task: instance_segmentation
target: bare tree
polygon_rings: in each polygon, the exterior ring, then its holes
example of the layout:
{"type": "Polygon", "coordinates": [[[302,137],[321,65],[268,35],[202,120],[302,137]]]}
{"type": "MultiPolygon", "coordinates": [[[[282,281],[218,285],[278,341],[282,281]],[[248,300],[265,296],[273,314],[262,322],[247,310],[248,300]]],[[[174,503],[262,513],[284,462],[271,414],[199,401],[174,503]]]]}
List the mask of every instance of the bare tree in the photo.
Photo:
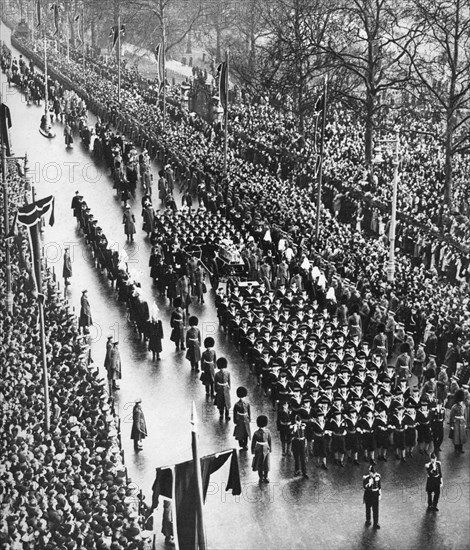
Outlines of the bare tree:
{"type": "Polygon", "coordinates": [[[350,74],[349,88],[339,93],[359,107],[365,118],[365,157],[366,165],[370,165],[372,160],[374,131],[384,103],[380,99],[385,91],[401,89],[410,79],[410,65],[408,61],[415,58],[416,48],[414,38],[419,31],[413,26],[410,17],[410,10],[406,2],[399,2],[392,0],[341,0],[337,6],[334,15],[338,31],[331,35],[326,46],[320,45],[336,65],[350,74]]]}
{"type": "Polygon", "coordinates": [[[452,203],[453,191],[453,157],[459,153],[468,152],[470,148],[468,127],[470,102],[470,0],[413,0],[415,13],[415,25],[422,29],[421,35],[414,40],[420,56],[410,56],[410,60],[417,83],[441,114],[444,121],[444,132],[442,143],[445,149],[445,188],[444,199],[447,204],[452,203]]]}

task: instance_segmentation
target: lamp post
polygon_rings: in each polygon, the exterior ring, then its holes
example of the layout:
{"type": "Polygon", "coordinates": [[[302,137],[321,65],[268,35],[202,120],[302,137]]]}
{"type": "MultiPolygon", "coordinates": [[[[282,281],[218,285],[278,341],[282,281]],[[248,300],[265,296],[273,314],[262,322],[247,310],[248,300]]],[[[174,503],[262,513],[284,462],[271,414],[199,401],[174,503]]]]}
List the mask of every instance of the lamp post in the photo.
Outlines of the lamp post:
{"type": "MultiPolygon", "coordinates": [[[[389,255],[386,267],[387,281],[390,282],[394,282],[395,278],[395,250],[396,228],[397,196],[398,191],[399,169],[399,160],[400,150],[399,131],[395,130],[395,139],[389,139],[379,140],[379,143],[392,144],[394,145],[394,150],[393,161],[394,169],[393,184],[392,203],[391,220],[389,232],[389,255]]],[[[383,160],[381,152],[377,151],[374,161],[377,163],[383,160]]]]}

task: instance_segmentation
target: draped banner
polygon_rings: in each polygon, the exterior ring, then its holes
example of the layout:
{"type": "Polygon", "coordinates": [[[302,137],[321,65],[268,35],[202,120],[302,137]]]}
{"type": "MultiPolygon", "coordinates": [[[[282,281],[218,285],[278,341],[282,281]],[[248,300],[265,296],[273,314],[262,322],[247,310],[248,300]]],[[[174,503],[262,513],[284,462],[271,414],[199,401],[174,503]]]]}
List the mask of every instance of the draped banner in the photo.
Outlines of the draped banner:
{"type": "MultiPolygon", "coordinates": [[[[174,512],[173,521],[175,528],[174,537],[180,550],[197,550],[197,499],[196,476],[193,459],[185,462],[164,468],[157,468],[156,478],[152,488],[153,493],[151,511],[158,507],[160,497],[173,500],[173,508],[174,512]]],[[[233,448],[225,451],[200,458],[204,501],[207,495],[211,475],[217,471],[231,458],[229,474],[225,491],[232,491],[232,495],[241,495],[241,489],[237,451],[233,448]]]]}

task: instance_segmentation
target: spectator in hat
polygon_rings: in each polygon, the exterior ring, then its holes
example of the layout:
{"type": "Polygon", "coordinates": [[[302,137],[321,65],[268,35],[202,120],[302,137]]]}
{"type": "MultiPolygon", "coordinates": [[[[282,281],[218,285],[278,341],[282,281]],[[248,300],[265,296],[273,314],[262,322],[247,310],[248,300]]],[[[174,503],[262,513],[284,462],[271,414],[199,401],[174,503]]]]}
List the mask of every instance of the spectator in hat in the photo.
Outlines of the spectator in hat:
{"type": "Polygon", "coordinates": [[[137,451],[142,450],[142,440],[148,436],[147,431],[145,417],[141,405],[142,399],[137,399],[133,408],[133,422],[131,432],[131,438],[134,442],[134,449],[137,451]]]}
{"type": "Polygon", "coordinates": [[[226,421],[230,420],[230,412],[231,404],[230,389],[231,387],[230,374],[227,370],[227,361],[225,357],[221,357],[216,360],[216,365],[218,370],[215,374],[214,381],[216,395],[214,403],[218,409],[221,419],[225,415],[226,421]]]}
{"type": "Polygon", "coordinates": [[[251,420],[251,414],[250,405],[245,400],[247,393],[247,389],[242,386],[237,388],[236,393],[239,399],[235,404],[233,408],[233,418],[235,425],[233,434],[236,440],[238,440],[240,448],[243,450],[248,450],[247,444],[248,440],[251,436],[250,424],[251,420]]]}
{"type": "Polygon", "coordinates": [[[451,409],[449,420],[450,430],[449,438],[452,439],[456,453],[464,453],[463,446],[467,440],[467,422],[468,420],[466,407],[464,401],[464,393],[462,389],[458,389],[455,393],[454,399],[454,403],[451,409]]]}
{"type": "Polygon", "coordinates": [[[270,431],[267,427],[268,423],[268,418],[264,415],[260,415],[257,419],[258,430],[255,431],[253,435],[251,449],[253,455],[252,470],[258,472],[259,479],[260,483],[264,482],[269,483],[268,475],[270,468],[270,454],[272,449],[271,440],[271,435],[270,431]]]}
{"type": "Polygon", "coordinates": [[[83,329],[83,334],[89,334],[89,329],[87,328],[93,324],[91,313],[90,302],[89,304],[87,290],[82,290],[81,305],[79,321],[79,329],[83,329]]]}

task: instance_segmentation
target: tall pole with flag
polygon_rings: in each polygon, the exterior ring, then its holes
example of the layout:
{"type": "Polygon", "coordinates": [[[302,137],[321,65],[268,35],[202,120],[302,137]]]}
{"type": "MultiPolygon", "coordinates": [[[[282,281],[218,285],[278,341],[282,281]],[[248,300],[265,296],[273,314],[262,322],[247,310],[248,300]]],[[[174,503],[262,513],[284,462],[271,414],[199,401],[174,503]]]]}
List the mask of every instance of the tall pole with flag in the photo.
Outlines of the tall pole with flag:
{"type": "Polygon", "coordinates": [[[81,30],[82,52],[82,69],[84,81],[86,87],[86,81],[85,60],[85,24],[84,9],[84,5],[82,6],[81,15],[81,30]]]}
{"type": "Polygon", "coordinates": [[[228,102],[229,79],[229,52],[227,48],[225,55],[225,63],[222,63],[219,78],[219,99],[224,110],[224,161],[223,172],[225,176],[227,173],[228,141],[228,102]]]}
{"type": "Polygon", "coordinates": [[[163,130],[165,130],[166,124],[166,28],[165,23],[164,16],[162,16],[162,45],[161,52],[162,60],[161,58],[162,66],[162,84],[163,114],[163,130]]]}
{"type": "Polygon", "coordinates": [[[19,208],[15,217],[13,232],[14,233],[16,229],[16,225],[22,225],[27,227],[30,246],[32,265],[30,272],[30,276],[38,302],[40,326],[41,356],[43,371],[44,407],[45,432],[48,433],[50,428],[49,389],[44,316],[44,305],[45,297],[42,289],[41,250],[39,236],[39,226],[42,218],[46,213],[50,211],[50,217],[49,224],[54,225],[54,197],[50,196],[19,208]]]}
{"type": "Polygon", "coordinates": [[[9,312],[12,312],[13,306],[13,300],[11,276],[10,244],[8,238],[6,238],[9,234],[9,189],[6,175],[7,171],[6,166],[7,147],[9,150],[9,136],[8,132],[11,125],[10,114],[8,106],[3,104],[1,94],[0,95],[0,113],[1,117],[0,124],[1,167],[2,183],[3,187],[4,209],[4,229],[6,281],[7,306],[9,312]]]}
{"type": "Polygon", "coordinates": [[[192,405],[191,423],[192,427],[192,452],[195,476],[196,476],[197,494],[196,500],[197,510],[197,532],[198,550],[206,550],[206,544],[204,523],[203,510],[203,489],[202,482],[201,465],[199,457],[197,442],[197,417],[195,404],[193,400],[192,405]]]}
{"type": "Polygon", "coordinates": [[[325,74],[323,94],[321,103],[322,109],[321,114],[322,118],[321,135],[318,172],[317,177],[317,186],[316,209],[315,241],[318,243],[320,227],[321,207],[322,187],[323,167],[324,145],[326,119],[327,103],[327,96],[328,76],[325,74]]]}
{"type": "Polygon", "coordinates": [[[118,52],[118,56],[117,54],[118,62],[118,100],[119,104],[121,101],[121,18],[119,14],[118,17],[117,44],[118,52]]]}

